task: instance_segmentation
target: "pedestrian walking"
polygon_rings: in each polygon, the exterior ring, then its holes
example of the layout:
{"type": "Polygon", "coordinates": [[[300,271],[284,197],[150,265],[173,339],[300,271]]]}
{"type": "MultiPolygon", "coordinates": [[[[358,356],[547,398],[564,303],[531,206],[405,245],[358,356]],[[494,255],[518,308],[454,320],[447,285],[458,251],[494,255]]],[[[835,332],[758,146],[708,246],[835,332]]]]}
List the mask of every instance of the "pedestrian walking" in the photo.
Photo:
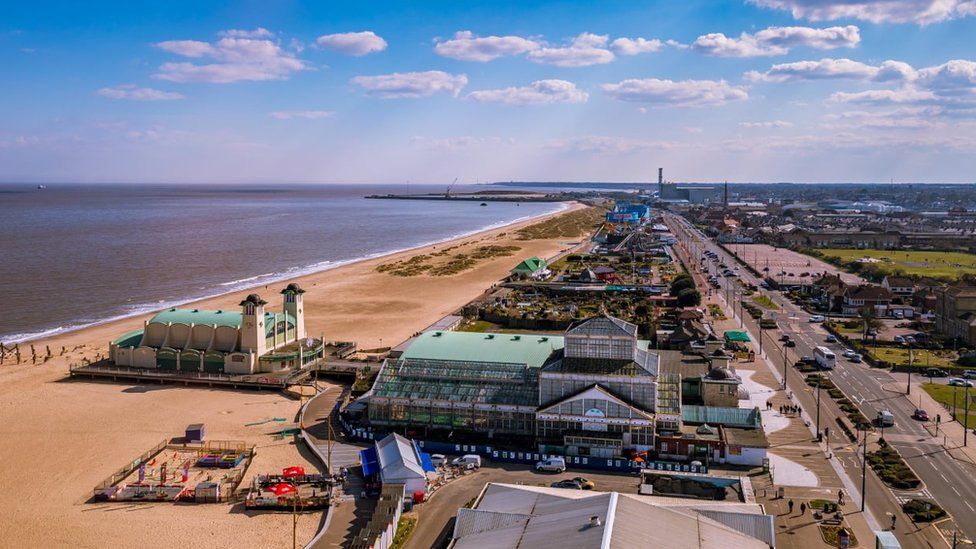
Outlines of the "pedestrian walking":
{"type": "Polygon", "coordinates": [[[891,529],[892,531],[895,530],[897,517],[896,515],[892,514],[891,521],[891,529]]]}
{"type": "Polygon", "coordinates": [[[794,506],[794,502],[792,499],[788,501],[788,509],[790,514],[792,514],[794,506]]]}
{"type": "Polygon", "coordinates": [[[838,491],[838,505],[843,507],[844,503],[844,493],[842,489],[838,491]]]}
{"type": "Polygon", "coordinates": [[[805,503],[801,503],[800,505],[800,509],[801,515],[804,515],[806,510],[806,505],[805,503]]]}

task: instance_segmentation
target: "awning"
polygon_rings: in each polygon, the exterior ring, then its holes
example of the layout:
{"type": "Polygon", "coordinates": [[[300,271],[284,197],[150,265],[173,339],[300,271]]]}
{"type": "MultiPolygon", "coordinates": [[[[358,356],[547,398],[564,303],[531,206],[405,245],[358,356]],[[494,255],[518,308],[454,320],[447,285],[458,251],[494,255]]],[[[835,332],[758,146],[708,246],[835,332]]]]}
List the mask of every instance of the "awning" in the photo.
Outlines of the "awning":
{"type": "Polygon", "coordinates": [[[371,447],[360,451],[360,456],[363,472],[363,476],[366,477],[380,473],[380,468],[377,451],[375,447],[371,447]]]}
{"type": "Polygon", "coordinates": [[[728,341],[737,342],[741,342],[745,343],[750,341],[748,334],[744,331],[725,331],[725,339],[728,341]]]}
{"type": "Polygon", "coordinates": [[[424,471],[431,472],[435,471],[436,469],[432,462],[430,454],[422,452],[419,452],[420,459],[421,461],[421,465],[424,471]]]}

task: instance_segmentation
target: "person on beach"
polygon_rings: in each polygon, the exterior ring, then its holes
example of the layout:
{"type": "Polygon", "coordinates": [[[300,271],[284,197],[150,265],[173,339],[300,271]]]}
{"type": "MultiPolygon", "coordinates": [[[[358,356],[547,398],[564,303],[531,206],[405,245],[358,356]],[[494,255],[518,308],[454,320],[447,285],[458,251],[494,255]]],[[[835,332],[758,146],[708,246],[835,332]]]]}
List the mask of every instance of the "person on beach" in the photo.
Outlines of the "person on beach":
{"type": "Polygon", "coordinates": [[[801,501],[800,508],[800,514],[803,515],[805,514],[806,508],[806,504],[802,502],[801,501]]]}
{"type": "Polygon", "coordinates": [[[793,500],[789,500],[788,503],[788,511],[791,515],[792,514],[794,506],[794,502],[793,500]]]}

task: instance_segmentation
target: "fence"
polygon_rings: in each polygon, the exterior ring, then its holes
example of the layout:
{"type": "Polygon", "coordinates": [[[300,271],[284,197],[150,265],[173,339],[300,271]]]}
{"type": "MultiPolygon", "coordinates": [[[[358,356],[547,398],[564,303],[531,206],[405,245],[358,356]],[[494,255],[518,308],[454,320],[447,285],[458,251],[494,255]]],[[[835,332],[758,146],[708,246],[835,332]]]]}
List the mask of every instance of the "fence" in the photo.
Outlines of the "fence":
{"type": "Polygon", "coordinates": [[[144,453],[97,485],[93,490],[93,494],[96,498],[105,494],[106,490],[114,486],[124,479],[139,467],[141,464],[150,460],[168,446],[168,441],[164,440],[151,449],[144,453]]]}

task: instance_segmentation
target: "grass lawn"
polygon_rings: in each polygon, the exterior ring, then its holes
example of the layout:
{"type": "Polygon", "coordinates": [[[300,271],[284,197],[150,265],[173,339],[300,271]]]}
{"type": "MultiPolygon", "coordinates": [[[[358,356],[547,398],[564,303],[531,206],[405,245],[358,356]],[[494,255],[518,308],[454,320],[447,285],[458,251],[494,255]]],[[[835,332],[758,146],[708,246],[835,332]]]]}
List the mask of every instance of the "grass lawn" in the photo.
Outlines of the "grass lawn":
{"type": "MultiPolygon", "coordinates": [[[[965,402],[965,387],[955,387],[931,383],[924,383],[922,388],[944,406],[951,414],[953,407],[953,394],[956,393],[956,408],[958,412],[956,419],[962,423],[964,422],[965,402]]],[[[967,420],[963,425],[967,428],[976,428],[976,388],[969,388],[970,400],[970,412],[967,420]]],[[[943,422],[947,419],[943,417],[943,422]]]]}
{"type": "MultiPolygon", "coordinates": [[[[954,365],[954,357],[951,353],[944,355],[936,354],[931,351],[923,349],[913,349],[912,353],[914,357],[912,363],[914,367],[920,369],[930,367],[948,367],[954,365]]],[[[869,345],[868,346],[869,353],[877,359],[897,365],[902,365],[907,366],[909,362],[908,348],[896,347],[879,347],[876,349],[869,345]]]]}
{"type": "Polygon", "coordinates": [[[780,308],[778,306],[771,298],[764,294],[762,294],[753,298],[753,301],[758,305],[767,309],[773,310],[777,310],[780,308]]]}
{"type": "Polygon", "coordinates": [[[482,333],[489,331],[493,331],[498,329],[498,325],[482,320],[477,320],[470,323],[467,323],[458,328],[458,331],[482,333]]]}
{"type": "Polygon", "coordinates": [[[410,516],[401,516],[397,526],[397,531],[391,544],[389,549],[399,549],[405,546],[417,523],[417,518],[410,516]]]}
{"type": "Polygon", "coordinates": [[[844,263],[867,257],[882,260],[872,264],[887,273],[899,270],[908,275],[957,278],[964,274],[976,274],[976,255],[958,252],[852,249],[840,249],[829,248],[817,250],[827,257],[837,257],[844,263]]]}

